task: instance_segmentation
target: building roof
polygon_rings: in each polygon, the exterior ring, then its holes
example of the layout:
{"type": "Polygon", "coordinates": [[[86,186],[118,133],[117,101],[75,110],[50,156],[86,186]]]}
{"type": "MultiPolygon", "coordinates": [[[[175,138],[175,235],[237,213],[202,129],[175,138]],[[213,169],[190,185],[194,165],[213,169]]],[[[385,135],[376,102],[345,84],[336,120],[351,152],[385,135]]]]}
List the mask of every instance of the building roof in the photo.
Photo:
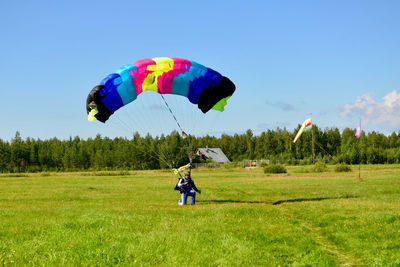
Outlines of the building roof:
{"type": "Polygon", "coordinates": [[[214,162],[223,163],[230,162],[230,161],[223,152],[220,148],[198,148],[196,154],[200,155],[201,154],[206,160],[209,159],[213,160],[214,162]]]}

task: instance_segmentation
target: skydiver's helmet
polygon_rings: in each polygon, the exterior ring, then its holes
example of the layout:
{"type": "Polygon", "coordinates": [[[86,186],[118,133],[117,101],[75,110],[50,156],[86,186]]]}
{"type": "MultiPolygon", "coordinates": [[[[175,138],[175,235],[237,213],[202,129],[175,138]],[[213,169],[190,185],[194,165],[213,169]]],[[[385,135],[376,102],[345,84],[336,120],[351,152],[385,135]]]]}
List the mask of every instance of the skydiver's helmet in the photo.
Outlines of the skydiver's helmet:
{"type": "Polygon", "coordinates": [[[190,177],[190,173],[191,172],[187,171],[184,173],[185,177],[190,177]]]}

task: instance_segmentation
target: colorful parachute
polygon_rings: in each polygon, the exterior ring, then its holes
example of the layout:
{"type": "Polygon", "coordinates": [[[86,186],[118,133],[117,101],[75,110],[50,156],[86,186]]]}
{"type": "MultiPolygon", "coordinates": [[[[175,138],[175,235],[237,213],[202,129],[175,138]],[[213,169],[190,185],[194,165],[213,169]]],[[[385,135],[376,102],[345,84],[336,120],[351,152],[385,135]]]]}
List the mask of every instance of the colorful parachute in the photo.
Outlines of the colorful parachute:
{"type": "Polygon", "coordinates": [[[174,58],[159,57],[157,58],[140,60],[119,69],[114,73],[109,75],[98,85],[93,88],[87,97],[86,106],[89,121],[98,120],[102,122],[106,122],[114,112],[123,106],[135,100],[143,91],[152,91],[162,94],[171,94],[185,96],[192,104],[197,104],[199,109],[204,113],[212,109],[223,111],[228,99],[235,91],[235,85],[226,77],[211,69],[192,61],[184,59],[174,58]]]}
{"type": "Polygon", "coordinates": [[[294,140],[293,141],[294,144],[299,138],[304,131],[306,127],[310,126],[312,124],[311,119],[311,118],[307,119],[303,122],[303,123],[296,136],[294,140]]]}

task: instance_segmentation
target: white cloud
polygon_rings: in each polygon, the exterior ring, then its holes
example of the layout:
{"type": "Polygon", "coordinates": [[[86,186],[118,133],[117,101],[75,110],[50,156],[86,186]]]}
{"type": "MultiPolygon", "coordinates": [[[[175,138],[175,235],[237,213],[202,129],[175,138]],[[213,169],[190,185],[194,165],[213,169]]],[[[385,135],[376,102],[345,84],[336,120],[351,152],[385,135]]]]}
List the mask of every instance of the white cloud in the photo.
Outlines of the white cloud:
{"type": "Polygon", "coordinates": [[[349,104],[345,105],[343,111],[339,114],[343,117],[354,116],[354,115],[359,116],[367,123],[384,125],[389,126],[389,128],[395,128],[400,127],[400,94],[395,89],[383,97],[381,102],[378,102],[373,99],[370,94],[365,94],[356,98],[355,104],[349,104]]]}
{"type": "Polygon", "coordinates": [[[293,105],[289,104],[290,103],[281,102],[277,102],[273,103],[273,102],[266,101],[266,104],[274,107],[277,108],[281,109],[283,111],[293,111],[294,109],[293,105]]]}

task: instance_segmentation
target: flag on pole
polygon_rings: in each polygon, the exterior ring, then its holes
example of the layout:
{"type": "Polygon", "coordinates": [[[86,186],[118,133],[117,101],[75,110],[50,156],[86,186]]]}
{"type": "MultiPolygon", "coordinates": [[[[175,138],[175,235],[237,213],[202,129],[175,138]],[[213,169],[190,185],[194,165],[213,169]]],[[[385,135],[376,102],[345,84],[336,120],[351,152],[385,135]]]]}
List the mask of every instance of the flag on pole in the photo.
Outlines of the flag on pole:
{"type": "Polygon", "coordinates": [[[361,122],[359,122],[359,123],[356,130],[355,136],[358,140],[361,134],[361,122]]]}

